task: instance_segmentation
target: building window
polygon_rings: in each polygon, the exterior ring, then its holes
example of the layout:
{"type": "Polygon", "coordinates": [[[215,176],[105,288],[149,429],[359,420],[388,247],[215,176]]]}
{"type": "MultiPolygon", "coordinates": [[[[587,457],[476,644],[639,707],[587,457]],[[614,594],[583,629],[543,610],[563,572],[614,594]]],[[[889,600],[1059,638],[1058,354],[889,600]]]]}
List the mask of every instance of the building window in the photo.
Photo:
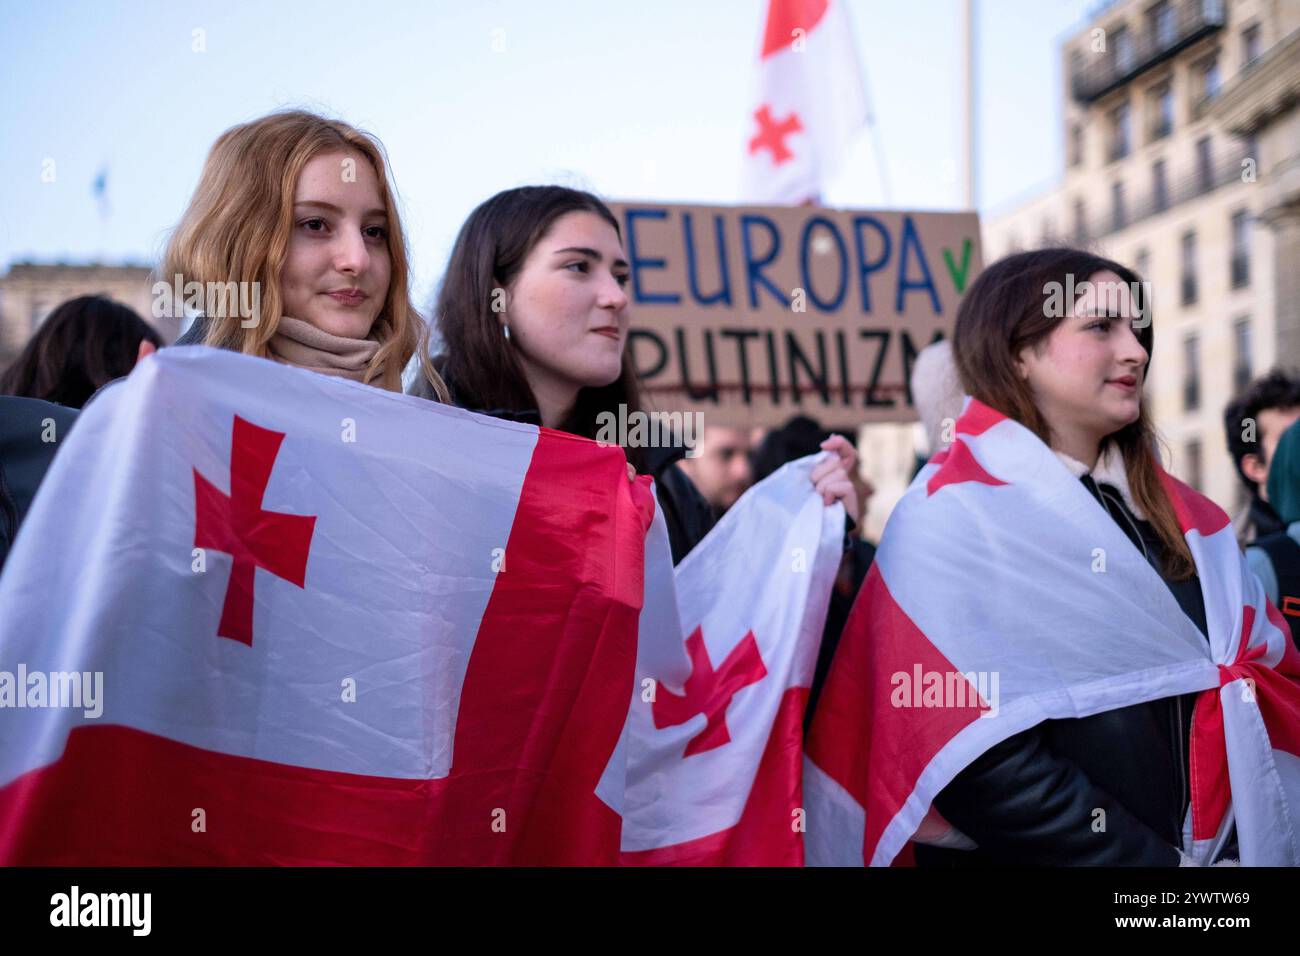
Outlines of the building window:
{"type": "Polygon", "coordinates": [[[1174,125],[1173,108],[1174,102],[1172,88],[1170,82],[1165,82],[1152,89],[1149,95],[1148,104],[1150,121],[1149,139],[1154,140],[1170,135],[1174,125]]]}
{"type": "Polygon", "coordinates": [[[1181,245],[1181,302],[1184,306],[1194,304],[1197,299],[1196,240],[1195,232],[1187,232],[1182,236],[1181,245]]]}
{"type": "Polygon", "coordinates": [[[1251,66],[1259,59],[1261,51],[1260,30],[1259,24],[1253,24],[1242,31],[1242,53],[1243,69],[1251,66]]]}
{"type": "Polygon", "coordinates": [[[1152,196],[1154,212],[1159,213],[1168,208],[1169,203],[1166,162],[1163,158],[1154,162],[1152,168],[1152,196]]]}
{"type": "Polygon", "coordinates": [[[1231,272],[1231,287],[1235,289],[1250,285],[1250,235],[1251,223],[1246,210],[1239,210],[1233,214],[1231,221],[1232,248],[1230,274],[1231,272]]]}
{"type": "Polygon", "coordinates": [[[1233,391],[1239,394],[1245,391],[1253,376],[1251,325],[1249,317],[1242,317],[1235,321],[1233,327],[1233,391]]]}
{"type": "Polygon", "coordinates": [[[1199,348],[1199,337],[1194,333],[1186,336],[1184,343],[1183,410],[1189,412],[1198,410],[1200,401],[1199,348]]]}
{"type": "Polygon", "coordinates": [[[1259,145],[1256,133],[1252,132],[1246,135],[1243,139],[1243,158],[1250,158],[1254,160],[1257,169],[1260,162],[1260,158],[1258,148],[1259,145]]]}
{"type": "Polygon", "coordinates": [[[1069,163],[1071,167],[1076,167],[1082,164],[1083,158],[1083,130],[1080,124],[1076,123],[1071,125],[1069,143],[1069,163]]]}
{"type": "Polygon", "coordinates": [[[1134,63],[1132,38],[1127,28],[1122,26],[1110,32],[1110,40],[1115,59],[1116,67],[1121,74],[1128,72],[1132,67],[1134,63]]]}
{"type": "Polygon", "coordinates": [[[1114,182],[1112,186],[1112,229],[1117,230],[1123,229],[1127,223],[1126,216],[1124,188],[1122,182],[1114,182]]]}
{"type": "Polygon", "coordinates": [[[1176,25],[1175,12],[1168,0],[1162,0],[1148,11],[1148,21],[1150,34],[1154,37],[1158,48],[1165,49],[1172,45],[1176,38],[1176,25]]]}
{"type": "Polygon", "coordinates": [[[1073,229],[1075,242],[1079,245],[1084,245],[1087,241],[1088,237],[1086,225],[1086,215],[1085,204],[1082,199],[1076,199],[1073,204],[1073,219],[1074,225],[1073,229]]]}
{"type": "Polygon", "coordinates": [[[1209,192],[1213,187],[1213,174],[1211,144],[1211,137],[1203,136],[1196,141],[1196,178],[1198,193],[1209,192]]]}
{"type": "Polygon", "coordinates": [[[1185,446],[1187,483],[1197,490],[1201,489],[1203,483],[1201,442],[1197,440],[1192,440],[1187,442],[1185,446]]]}
{"type": "Polygon", "coordinates": [[[1221,85],[1221,79],[1217,54],[1204,62],[1201,68],[1201,95],[1208,100],[1218,95],[1221,85]]]}
{"type": "Polygon", "coordinates": [[[1127,103],[1122,103],[1112,110],[1110,118],[1111,124],[1111,135],[1110,158],[1113,161],[1128,155],[1130,148],[1130,110],[1127,103]]]}

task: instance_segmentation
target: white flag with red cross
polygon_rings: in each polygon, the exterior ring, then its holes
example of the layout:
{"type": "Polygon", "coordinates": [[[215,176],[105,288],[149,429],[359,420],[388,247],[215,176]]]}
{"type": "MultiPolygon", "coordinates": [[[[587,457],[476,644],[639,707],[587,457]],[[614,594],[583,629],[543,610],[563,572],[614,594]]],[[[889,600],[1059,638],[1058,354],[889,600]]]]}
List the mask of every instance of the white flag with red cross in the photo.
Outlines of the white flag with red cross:
{"type": "Polygon", "coordinates": [[[574,436],[496,419],[234,353],[191,346],[155,354],[85,409],[43,482],[0,577],[0,864],[616,864],[621,820],[595,792],[622,732],[634,673],[645,537],[654,509],[649,478],[629,482],[623,453],[574,436]]]}
{"type": "Polygon", "coordinates": [[[675,573],[649,478],[629,482],[623,450],[543,428],[507,422],[238,354],[190,346],[155,354],[85,409],[43,482],[0,577],[0,864],[96,865],[439,864],[616,864],[620,862],[800,862],[799,723],[839,550],[842,508],[823,508],[808,479],[809,462],[793,465],[750,492],[675,573]]]}
{"type": "Polygon", "coordinates": [[[769,0],[761,46],[757,89],[747,117],[743,173],[743,200],[756,203],[793,204],[819,200],[825,185],[843,159],[852,138],[869,119],[866,95],[845,0],[769,0]]]}
{"type": "MultiPolygon", "coordinates": [[[[921,469],[895,510],[841,637],[810,733],[805,778],[808,861],[818,865],[887,865],[912,859],[912,841],[974,849],[980,838],[954,828],[933,809],[935,798],[964,769],[998,743],[1049,720],[1069,720],[1198,691],[1189,740],[1189,793],[1181,850],[1202,864],[1216,860],[1235,834],[1242,865],[1300,865],[1300,652],[1236,543],[1228,516],[1209,499],[1161,471],[1163,484],[1194,562],[1206,610],[1203,634],[1142,552],[1050,448],[1029,429],[977,400],[968,399],[952,444],[921,469]]],[[[1061,860],[1032,830],[992,825],[995,854],[1033,866],[1061,860]]],[[[1096,849],[1145,824],[1105,827],[1105,809],[1089,805],[1061,818],[1096,849]]],[[[1077,766],[1062,757],[1053,773],[1088,783],[1077,766]]]]}
{"type": "Polygon", "coordinates": [[[667,578],[667,537],[657,525],[647,540],[646,599],[641,617],[636,686],[626,734],[627,776],[622,803],[622,862],[629,865],[803,865],[802,722],[831,592],[843,553],[844,509],[838,504],[825,508],[809,477],[820,455],[791,462],[745,493],[675,570],[676,601],[661,599],[672,583],[667,578]]]}

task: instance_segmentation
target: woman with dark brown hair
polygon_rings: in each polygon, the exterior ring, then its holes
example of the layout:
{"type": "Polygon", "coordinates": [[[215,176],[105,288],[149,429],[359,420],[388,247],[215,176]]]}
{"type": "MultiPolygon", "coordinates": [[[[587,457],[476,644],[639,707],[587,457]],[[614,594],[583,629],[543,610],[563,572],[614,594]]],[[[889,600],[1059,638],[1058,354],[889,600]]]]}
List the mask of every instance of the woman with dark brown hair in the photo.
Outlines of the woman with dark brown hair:
{"type": "Polygon", "coordinates": [[[72,408],[81,408],[98,388],[129,373],[140,358],[163,345],[161,336],[131,308],[101,296],[83,296],[61,303],[44,321],[16,359],[0,376],[0,394],[40,399],[72,408]]]}
{"type": "Polygon", "coordinates": [[[162,345],[161,336],[131,308],[102,296],[82,296],[64,302],[53,310],[14,361],[0,375],[0,567],[3,563],[40,483],[83,406],[100,387],[129,374],[137,362],[162,345]]]}
{"type": "MultiPolygon", "coordinates": [[[[628,351],[629,301],[624,289],[630,274],[617,220],[605,204],[589,193],[560,186],[533,186],[507,190],[487,200],[472,212],[458,235],[438,297],[436,316],[445,351],[435,362],[456,405],[487,414],[514,419],[597,439],[601,413],[634,418],[643,413],[635,371],[628,351]]],[[[675,462],[684,456],[685,447],[628,447],[624,446],[631,468],[654,476],[675,562],[680,561],[713,524],[710,508],[675,462]]],[[[848,442],[839,437],[824,444],[835,456],[820,464],[811,477],[826,503],[843,499],[849,514],[856,514],[855,493],[847,475],[857,458],[848,442]]],[[[417,382],[416,393],[430,394],[417,382]]]]}
{"type": "MultiPolygon", "coordinates": [[[[957,451],[978,483],[1046,489],[1038,499],[1059,510],[1062,528],[1100,528],[1076,533],[1084,556],[1104,531],[1086,511],[1093,506],[1113,521],[1129,544],[1145,560],[1118,567],[1120,557],[1112,554],[1110,574],[1061,576],[1060,589],[1083,586],[1078,595],[1061,594],[1061,605],[1103,620],[1108,599],[1116,610],[1108,626],[1132,643],[1155,639],[1147,624],[1127,616],[1113,588],[1124,573],[1149,597],[1159,585],[1145,570],[1149,563],[1196,630],[1181,622],[1177,640],[1208,641],[1206,606],[1196,566],[1159,463],[1156,438],[1142,394],[1154,337],[1140,278],[1121,264],[1078,249],[1051,248],[1009,256],[987,268],[967,292],[957,315],[953,349],[964,390],[992,421],[1007,417],[1031,431],[1091,496],[1091,505],[1059,479],[1034,485],[1043,473],[1057,469],[1049,455],[1034,459],[1034,475],[987,471],[989,458],[970,460],[972,443],[957,451]]],[[[916,845],[919,865],[1179,865],[1190,801],[1189,740],[1197,693],[1149,699],[1140,689],[1127,698],[1146,701],[1096,713],[1078,700],[1061,710],[1080,714],[1072,719],[1049,719],[1002,739],[960,770],[933,799],[933,807],[952,828],[936,845],[916,845]]],[[[1002,606],[1022,601],[1024,627],[1042,627],[1028,607],[1036,592],[1020,591],[1027,570],[992,566],[981,588],[998,594],[1002,606]]],[[[1016,637],[1040,649],[1052,668],[1054,635],[1016,637]]],[[[1024,680],[1024,650],[1010,651],[1003,670],[1024,680]]],[[[1218,856],[1235,855],[1229,839],[1220,833],[1218,856]]],[[[997,660],[997,642],[981,639],[990,659],[997,660]]],[[[1047,533],[1030,525],[1012,533],[1027,536],[1047,533]]],[[[959,536],[979,530],[950,527],[955,546],[959,536]]],[[[930,476],[932,496],[943,483],[930,476]]],[[[965,428],[975,435],[986,425],[965,428]]]]}

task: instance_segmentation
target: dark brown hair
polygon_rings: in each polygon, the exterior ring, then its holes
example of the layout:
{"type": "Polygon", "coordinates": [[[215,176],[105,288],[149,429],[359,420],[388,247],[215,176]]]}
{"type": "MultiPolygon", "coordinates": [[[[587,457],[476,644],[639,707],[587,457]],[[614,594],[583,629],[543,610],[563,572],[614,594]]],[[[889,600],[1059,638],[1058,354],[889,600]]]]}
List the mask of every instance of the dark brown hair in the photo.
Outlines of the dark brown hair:
{"type": "MultiPolygon", "coordinates": [[[[439,291],[435,314],[445,353],[435,362],[453,392],[454,404],[474,410],[520,412],[538,408],[513,345],[504,337],[498,314],[492,310],[494,289],[508,287],[521,270],[529,254],[557,219],[571,212],[591,212],[609,223],[622,240],[618,222],[607,206],[591,193],[560,186],[529,186],[502,191],[475,208],[461,228],[439,291]]],[[[597,416],[625,404],[629,413],[642,410],[639,389],[629,350],[625,348],[619,377],[608,386],[580,388],[573,410],[559,427],[564,431],[595,439],[598,427],[597,416]]],[[[624,448],[636,469],[643,470],[645,458],[639,448],[624,448]]]]}
{"type": "MultiPolygon", "coordinates": [[[[1134,310],[1146,321],[1135,324],[1135,335],[1150,357],[1154,340],[1149,307],[1136,272],[1118,263],[1083,250],[1056,247],[1009,255],[986,268],[967,291],[958,310],[952,348],[963,387],[968,394],[1029,428],[1043,441],[1050,444],[1050,429],[1034,402],[1030,386],[1017,374],[1016,357],[1026,347],[1040,347],[1066,316],[1066,302],[1060,310],[1048,309],[1049,290],[1076,287],[1098,272],[1112,271],[1135,291],[1134,310]]],[[[1104,439],[1103,448],[1111,442],[1119,448],[1135,503],[1145,512],[1164,548],[1164,573],[1177,581],[1191,576],[1196,568],[1161,478],[1156,435],[1146,400],[1142,402],[1138,419],[1104,439]]]]}
{"type": "Polygon", "coordinates": [[[1262,436],[1255,436],[1261,440],[1247,442],[1243,435],[1244,422],[1257,418],[1262,411],[1271,409],[1286,410],[1300,407],[1300,376],[1281,368],[1274,368],[1264,376],[1251,382],[1244,394],[1232,399],[1225,409],[1224,418],[1228,448],[1240,478],[1251,493],[1257,495],[1259,491],[1258,484],[1248,478],[1242,466],[1243,459],[1250,453],[1263,458],[1262,436]]]}
{"type": "Polygon", "coordinates": [[[101,296],[83,296],[63,302],[45,320],[16,359],[0,376],[0,393],[41,399],[80,409],[94,392],[109,381],[127,375],[135,365],[141,341],[147,340],[157,347],[164,345],[161,336],[131,308],[101,296]]]}

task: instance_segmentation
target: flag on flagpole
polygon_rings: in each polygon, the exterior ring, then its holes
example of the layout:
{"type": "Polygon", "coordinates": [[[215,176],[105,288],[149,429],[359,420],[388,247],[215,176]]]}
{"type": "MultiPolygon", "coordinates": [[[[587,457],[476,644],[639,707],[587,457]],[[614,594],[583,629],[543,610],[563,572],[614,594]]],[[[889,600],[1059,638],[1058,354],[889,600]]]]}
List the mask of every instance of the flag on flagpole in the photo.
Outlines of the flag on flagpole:
{"type": "Polygon", "coordinates": [[[111,213],[111,209],[108,199],[108,168],[105,164],[98,171],[92,184],[92,194],[96,200],[101,219],[106,221],[111,213]]]}
{"type": "Polygon", "coordinates": [[[745,202],[793,204],[819,200],[826,184],[840,164],[852,138],[869,119],[866,93],[845,0],[769,0],[761,45],[757,88],[747,117],[742,183],[745,202]]]}

